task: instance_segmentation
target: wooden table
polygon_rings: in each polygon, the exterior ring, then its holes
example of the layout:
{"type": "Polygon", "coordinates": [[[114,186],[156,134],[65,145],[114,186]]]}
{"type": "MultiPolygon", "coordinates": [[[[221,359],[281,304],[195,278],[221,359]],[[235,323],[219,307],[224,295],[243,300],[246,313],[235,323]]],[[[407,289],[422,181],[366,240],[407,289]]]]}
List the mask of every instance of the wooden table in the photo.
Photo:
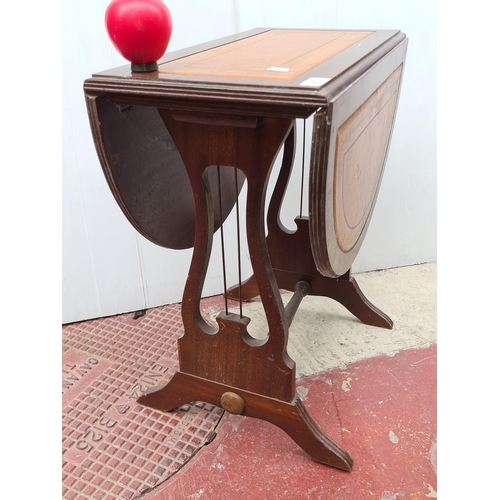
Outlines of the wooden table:
{"type": "Polygon", "coordinates": [[[317,461],[348,471],[352,466],[350,455],[320,430],[306,411],[295,391],[295,364],[287,352],[288,330],[302,298],[307,294],[326,296],[338,301],[366,324],[391,329],[391,319],[367,300],[349,273],[366,233],[381,180],[396,111],[407,44],[406,36],[398,31],[363,31],[257,29],[169,54],[160,61],[158,71],[133,74],[128,66],[99,73],[83,83],[94,141],[106,179],[119,206],[135,228],[154,243],[169,248],[194,248],[182,302],[184,334],[179,340],[179,369],[166,385],[149,390],[137,402],[165,412],[191,401],[206,401],[233,413],[264,419],[280,427],[317,461]],[[246,209],[246,233],[253,274],[250,279],[229,289],[224,296],[245,301],[260,294],[269,327],[268,338],[258,341],[246,332],[250,318],[224,310],[217,316],[217,329],[207,323],[200,313],[200,300],[215,231],[224,227],[223,222],[235,205],[239,213],[238,195],[245,180],[248,186],[246,209]],[[309,183],[309,216],[298,216],[296,232],[287,231],[279,221],[279,211],[293,162],[296,120],[314,115],[309,183]],[[277,182],[265,220],[265,196],[271,170],[282,144],[284,153],[277,182]],[[285,307],[279,289],[295,291],[285,307]]]}

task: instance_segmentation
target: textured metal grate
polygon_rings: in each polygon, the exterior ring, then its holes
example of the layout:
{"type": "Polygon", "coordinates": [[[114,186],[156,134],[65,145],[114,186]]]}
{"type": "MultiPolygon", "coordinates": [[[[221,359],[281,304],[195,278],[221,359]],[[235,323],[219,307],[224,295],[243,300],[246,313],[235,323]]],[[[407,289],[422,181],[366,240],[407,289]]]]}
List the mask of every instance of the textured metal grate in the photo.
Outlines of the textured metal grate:
{"type": "Polygon", "coordinates": [[[197,450],[213,438],[215,429],[223,414],[223,409],[198,401],[168,413],[163,413],[138,405],[135,400],[145,389],[167,382],[177,369],[177,340],[183,330],[179,304],[151,309],[146,315],[136,320],[129,314],[63,326],[63,374],[62,391],[63,413],[62,445],[63,461],[63,496],[64,500],[111,499],[134,499],[166,480],[193,456],[197,450]]]}

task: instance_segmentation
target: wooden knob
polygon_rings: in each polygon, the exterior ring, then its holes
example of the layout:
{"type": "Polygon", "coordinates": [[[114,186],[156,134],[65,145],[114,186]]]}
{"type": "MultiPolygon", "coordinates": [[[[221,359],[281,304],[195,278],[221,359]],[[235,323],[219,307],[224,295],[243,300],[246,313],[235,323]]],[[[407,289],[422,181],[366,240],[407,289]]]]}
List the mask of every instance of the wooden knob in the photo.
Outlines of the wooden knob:
{"type": "Polygon", "coordinates": [[[243,399],[238,395],[234,393],[230,392],[225,392],[221,397],[221,404],[222,408],[230,413],[235,414],[242,414],[245,407],[245,403],[243,399]]]}

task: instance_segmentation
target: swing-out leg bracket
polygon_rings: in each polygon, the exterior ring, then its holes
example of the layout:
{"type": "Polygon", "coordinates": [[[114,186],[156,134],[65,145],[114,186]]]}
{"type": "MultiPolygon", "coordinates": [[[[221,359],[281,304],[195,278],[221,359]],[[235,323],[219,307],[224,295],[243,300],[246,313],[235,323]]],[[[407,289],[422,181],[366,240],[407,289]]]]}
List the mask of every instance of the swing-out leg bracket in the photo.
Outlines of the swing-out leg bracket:
{"type": "MultiPolygon", "coordinates": [[[[355,279],[351,277],[350,270],[344,275],[338,278],[331,278],[323,276],[317,271],[310,245],[309,222],[308,218],[300,216],[295,219],[297,227],[296,232],[291,232],[284,229],[280,222],[279,213],[293,163],[294,139],[293,129],[285,142],[282,164],[275,188],[269,206],[267,220],[268,231],[267,246],[274,274],[279,288],[293,292],[298,281],[306,281],[310,286],[309,295],[329,297],[337,301],[343,305],[362,322],[368,325],[391,329],[394,323],[387,315],[375,306],[364,296],[355,279]]],[[[239,285],[227,289],[227,297],[234,300],[248,301],[260,295],[254,275],[239,285]]]]}

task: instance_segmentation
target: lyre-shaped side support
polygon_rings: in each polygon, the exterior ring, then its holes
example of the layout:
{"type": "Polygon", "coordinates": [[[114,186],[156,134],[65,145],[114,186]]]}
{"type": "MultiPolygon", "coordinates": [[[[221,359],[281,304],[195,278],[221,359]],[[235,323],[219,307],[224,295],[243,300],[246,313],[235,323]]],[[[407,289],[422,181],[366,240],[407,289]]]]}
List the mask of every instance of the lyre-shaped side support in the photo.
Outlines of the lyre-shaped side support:
{"type": "Polygon", "coordinates": [[[291,400],[295,391],[295,365],[286,352],[288,329],[284,308],[269,260],[264,233],[264,203],[269,173],[276,155],[291,126],[291,119],[265,119],[243,118],[225,124],[224,117],[179,115],[161,109],[160,113],[174,141],[188,172],[195,204],[195,236],[194,251],[182,301],[182,311],[185,333],[179,340],[180,371],[282,400],[291,400]],[[248,341],[245,321],[233,315],[221,314],[218,319],[219,327],[217,331],[205,322],[200,313],[200,300],[211,251],[213,235],[213,215],[212,198],[206,176],[207,168],[212,165],[234,166],[246,176],[248,186],[246,215],[247,238],[251,262],[263,301],[269,328],[269,337],[264,343],[248,341]],[[250,366],[259,366],[259,376],[241,368],[241,363],[250,366]]]}
{"type": "Polygon", "coordinates": [[[182,301],[182,315],[185,331],[178,343],[180,369],[166,385],[148,391],[137,400],[140,404],[167,411],[188,402],[200,400],[221,406],[230,412],[263,419],[273,423],[282,429],[316,460],[343,470],[350,470],[352,462],[348,454],[321,431],[307,413],[295,392],[295,364],[288,355],[287,349],[289,325],[302,298],[309,290],[309,285],[300,283],[292,301],[284,307],[268,253],[264,228],[265,197],[271,168],[282,144],[292,128],[292,120],[280,118],[227,117],[223,115],[179,114],[160,109],[160,114],[175,143],[188,172],[194,199],[195,213],[195,236],[193,257],[182,301]],[[212,198],[206,172],[211,165],[233,166],[245,175],[248,185],[246,215],[247,241],[255,282],[263,303],[269,330],[268,338],[261,340],[254,339],[247,332],[248,318],[223,312],[217,317],[218,329],[206,324],[200,312],[200,300],[211,251],[213,234],[213,215],[212,198]]]}

